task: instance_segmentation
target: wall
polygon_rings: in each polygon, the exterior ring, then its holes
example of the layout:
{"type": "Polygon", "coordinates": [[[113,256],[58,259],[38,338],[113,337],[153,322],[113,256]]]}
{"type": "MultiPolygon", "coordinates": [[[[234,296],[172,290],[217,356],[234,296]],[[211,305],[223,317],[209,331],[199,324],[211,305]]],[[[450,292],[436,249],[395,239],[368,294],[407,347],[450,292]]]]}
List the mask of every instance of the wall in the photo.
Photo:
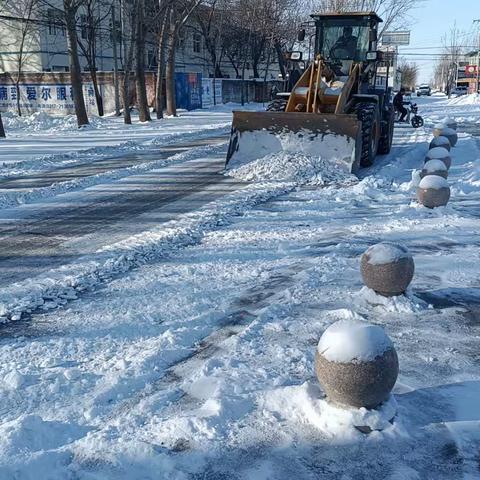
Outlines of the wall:
{"type": "MultiPolygon", "coordinates": [[[[40,73],[23,73],[20,78],[21,106],[24,113],[32,113],[38,111],[42,111],[55,115],[74,114],[74,106],[71,94],[70,74],[66,72],[42,72],[40,73]]],[[[213,98],[211,90],[213,86],[213,79],[203,79],[201,74],[188,74],[180,72],[176,74],[178,108],[191,109],[202,108],[203,96],[205,100],[204,109],[213,105],[213,98]],[[210,95],[205,92],[209,85],[210,95]]],[[[280,92],[283,88],[283,82],[274,81],[265,83],[257,81],[249,80],[244,82],[244,102],[256,102],[269,101],[272,85],[276,85],[280,92]]],[[[242,81],[230,79],[216,79],[217,104],[226,103],[241,103],[242,97],[242,81]]],[[[15,83],[14,78],[10,73],[0,74],[0,111],[16,111],[15,83]]],[[[104,102],[105,113],[111,113],[115,110],[113,72],[97,72],[98,80],[100,89],[104,102]]],[[[97,109],[90,75],[85,72],[83,76],[85,101],[89,115],[97,115],[97,109]]],[[[149,104],[153,106],[155,102],[155,83],[156,77],[152,72],[146,73],[147,95],[149,104]]],[[[134,81],[132,76],[131,85],[132,91],[135,96],[134,81]]],[[[123,81],[121,72],[119,76],[120,86],[123,81]]]]}

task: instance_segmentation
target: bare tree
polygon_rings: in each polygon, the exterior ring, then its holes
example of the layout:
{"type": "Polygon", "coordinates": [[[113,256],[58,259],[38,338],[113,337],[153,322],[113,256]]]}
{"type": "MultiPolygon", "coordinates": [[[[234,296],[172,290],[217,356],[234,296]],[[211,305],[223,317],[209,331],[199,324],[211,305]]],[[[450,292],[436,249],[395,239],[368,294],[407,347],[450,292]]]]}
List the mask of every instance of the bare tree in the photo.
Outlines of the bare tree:
{"type": "Polygon", "coordinates": [[[414,90],[417,83],[418,73],[419,70],[417,65],[415,63],[411,63],[403,59],[398,65],[398,69],[402,75],[402,86],[409,89],[414,90]]]}
{"type": "Polygon", "coordinates": [[[167,35],[166,60],[166,92],[167,114],[173,116],[177,115],[175,92],[175,58],[178,36],[180,30],[185,24],[193,12],[200,4],[202,0],[177,0],[170,5],[167,15],[168,29],[167,35]]]}
{"type": "Polygon", "coordinates": [[[103,32],[105,21],[111,14],[111,7],[106,0],[81,0],[80,15],[77,30],[80,30],[80,35],[77,34],[78,44],[82,53],[85,58],[92,82],[98,111],[99,116],[103,116],[104,112],[103,99],[100,92],[97,75],[97,64],[98,50],[97,46],[99,38],[103,36],[103,32]]]}
{"type": "MultiPolygon", "coordinates": [[[[15,57],[16,68],[12,75],[16,92],[16,96],[17,115],[22,116],[21,102],[20,81],[24,67],[30,56],[29,52],[32,50],[31,46],[34,42],[37,35],[37,26],[34,17],[39,0],[6,0],[5,5],[7,7],[9,16],[14,17],[13,21],[8,19],[4,20],[10,23],[10,28],[15,30],[12,40],[15,47],[15,57]]],[[[3,41],[8,42],[8,38],[3,41]]]]}
{"type": "Polygon", "coordinates": [[[60,10],[65,22],[67,35],[67,40],[70,68],[70,74],[73,98],[78,126],[81,127],[89,123],[88,117],[86,109],[83,91],[82,73],[80,65],[78,48],[77,19],[78,10],[82,4],[83,0],[63,0],[63,11],[60,10]]]}
{"type": "Polygon", "coordinates": [[[132,91],[130,86],[131,82],[131,73],[133,64],[135,44],[136,31],[138,23],[135,19],[136,8],[131,2],[122,2],[123,34],[123,45],[124,49],[123,54],[123,79],[121,91],[123,107],[124,124],[132,124],[130,107],[132,99],[132,91]]]}
{"type": "Polygon", "coordinates": [[[405,23],[412,9],[419,6],[424,0],[313,0],[312,5],[316,10],[321,12],[330,11],[337,11],[341,12],[352,11],[372,11],[377,13],[384,21],[381,28],[380,34],[387,30],[394,28],[401,28],[405,23]]]}
{"type": "Polygon", "coordinates": [[[147,96],[145,74],[145,47],[147,27],[145,21],[145,4],[144,0],[136,0],[136,20],[135,51],[135,76],[137,100],[137,105],[139,113],[139,119],[142,123],[151,120],[148,103],[147,96]]]}

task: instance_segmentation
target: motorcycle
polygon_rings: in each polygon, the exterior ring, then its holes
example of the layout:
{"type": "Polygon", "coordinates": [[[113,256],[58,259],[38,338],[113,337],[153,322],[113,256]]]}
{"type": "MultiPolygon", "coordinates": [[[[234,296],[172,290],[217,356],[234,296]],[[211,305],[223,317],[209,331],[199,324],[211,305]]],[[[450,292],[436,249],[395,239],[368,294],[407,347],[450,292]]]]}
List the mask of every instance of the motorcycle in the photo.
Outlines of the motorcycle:
{"type": "MultiPolygon", "coordinates": [[[[405,123],[411,123],[413,128],[419,128],[424,125],[424,121],[422,117],[418,113],[418,104],[411,102],[404,105],[407,109],[408,113],[406,118],[405,123]]],[[[400,122],[401,113],[397,111],[395,121],[400,122]]]]}

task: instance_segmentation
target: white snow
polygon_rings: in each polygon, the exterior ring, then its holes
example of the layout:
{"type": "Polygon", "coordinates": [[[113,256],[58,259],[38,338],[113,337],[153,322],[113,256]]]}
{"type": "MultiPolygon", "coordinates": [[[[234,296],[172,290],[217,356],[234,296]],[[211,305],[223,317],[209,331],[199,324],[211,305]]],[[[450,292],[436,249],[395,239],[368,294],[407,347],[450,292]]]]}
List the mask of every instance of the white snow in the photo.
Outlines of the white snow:
{"type": "Polygon", "coordinates": [[[447,171],[447,167],[443,161],[436,159],[435,159],[427,161],[424,165],[422,169],[429,173],[431,172],[446,171],[447,171]]]}
{"type": "MultiPolygon", "coordinates": [[[[140,233],[128,241],[93,252],[86,260],[28,280],[4,311],[16,319],[34,297],[46,305],[44,313],[33,311],[19,321],[2,325],[0,356],[0,478],[30,480],[100,479],[104,480],[220,478],[237,479],[424,479],[446,480],[478,478],[480,379],[478,368],[479,318],[480,151],[478,137],[471,137],[480,123],[480,105],[456,105],[442,94],[419,100],[420,113],[426,117],[428,127],[415,130],[408,126],[396,127],[392,154],[381,156],[373,167],[362,171],[358,183],[343,182],[316,186],[281,180],[256,182],[163,228],[144,227],[136,217],[124,221],[140,233]],[[314,373],[315,350],[322,333],[338,320],[370,323],[387,331],[399,355],[400,372],[392,400],[386,403],[383,417],[371,417],[376,412],[334,411],[325,401],[314,373]],[[452,199],[447,207],[431,211],[413,202],[412,173],[421,169],[433,126],[447,115],[459,122],[459,141],[451,171],[452,199]],[[416,276],[407,295],[392,300],[362,287],[358,258],[370,245],[382,242],[404,244],[415,257],[416,276]],[[359,423],[387,428],[366,435],[353,428],[359,423]]],[[[22,147],[31,159],[48,151],[63,154],[86,144],[86,133],[69,132],[70,148],[62,135],[49,134],[46,141],[17,131],[8,146],[0,141],[0,159],[6,163],[18,160],[22,147]]],[[[165,120],[168,135],[183,132],[187,123],[211,125],[221,121],[214,111],[165,120]]],[[[44,207],[33,199],[31,204],[0,212],[5,223],[44,207]]],[[[122,128],[122,141],[138,134],[149,138],[160,133],[162,123],[155,123],[148,134],[142,127],[122,128]]],[[[94,135],[103,129],[91,128],[94,142],[115,146],[119,142],[116,131],[102,133],[102,142],[94,135]]],[[[217,112],[227,124],[231,113],[217,112]]],[[[80,189],[75,195],[91,196],[91,191],[80,189]]],[[[62,202],[62,194],[50,200],[62,202]]]]}
{"type": "Polygon", "coordinates": [[[317,349],[319,353],[330,362],[346,363],[355,362],[364,362],[373,361],[376,357],[381,356],[389,349],[393,349],[393,343],[385,333],[382,327],[355,320],[340,320],[326,329],[319,342],[317,349]]]}
{"type": "Polygon", "coordinates": [[[315,134],[308,130],[292,133],[288,132],[276,133],[265,130],[245,131],[239,134],[238,148],[231,157],[228,167],[232,169],[236,169],[254,160],[282,152],[295,156],[300,154],[308,157],[319,158],[326,162],[330,162],[333,168],[340,168],[349,173],[352,166],[355,146],[355,142],[352,138],[327,132],[323,134],[315,134]]]}
{"type": "Polygon", "coordinates": [[[449,184],[446,179],[438,175],[427,175],[420,181],[419,188],[426,189],[434,189],[436,190],[444,188],[449,188],[449,184]]]}
{"type": "Polygon", "coordinates": [[[445,158],[450,156],[450,153],[446,148],[442,147],[435,147],[431,149],[430,149],[426,155],[426,158],[431,159],[440,159],[445,158]]]}
{"type": "Polygon", "coordinates": [[[407,248],[397,244],[385,242],[383,242],[374,245],[368,248],[364,255],[367,257],[369,264],[374,265],[381,265],[393,263],[398,261],[404,258],[410,258],[411,255],[407,248]]]}
{"type": "Polygon", "coordinates": [[[288,181],[303,184],[307,183],[322,184],[336,182],[354,182],[357,180],[355,176],[346,172],[342,169],[336,168],[329,160],[324,160],[318,156],[309,155],[302,153],[293,153],[286,151],[280,151],[280,152],[267,155],[235,168],[226,170],[227,175],[246,181],[288,181]]]}
{"type": "Polygon", "coordinates": [[[436,148],[440,147],[443,145],[447,145],[451,146],[450,142],[447,137],[441,136],[437,136],[439,137],[434,137],[432,141],[433,145],[435,145],[437,146],[433,148],[436,148]]]}

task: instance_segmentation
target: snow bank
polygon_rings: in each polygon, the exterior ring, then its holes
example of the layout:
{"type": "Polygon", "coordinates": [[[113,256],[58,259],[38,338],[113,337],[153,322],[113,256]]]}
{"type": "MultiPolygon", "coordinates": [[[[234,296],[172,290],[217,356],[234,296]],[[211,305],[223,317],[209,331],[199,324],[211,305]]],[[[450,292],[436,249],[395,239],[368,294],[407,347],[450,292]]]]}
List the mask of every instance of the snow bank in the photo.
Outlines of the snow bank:
{"type": "MultiPolygon", "coordinates": [[[[19,116],[11,112],[3,112],[2,117],[7,131],[20,130],[24,133],[51,132],[57,132],[78,131],[78,123],[75,115],[57,116],[50,115],[45,112],[36,112],[32,114],[19,116]]],[[[89,119],[90,123],[81,129],[97,129],[104,128],[109,122],[108,117],[97,117],[93,116],[89,119]]]]}
{"type": "Polygon", "coordinates": [[[335,167],[332,163],[317,156],[308,155],[304,153],[293,153],[286,151],[279,151],[281,152],[269,154],[261,158],[245,164],[236,168],[227,170],[226,175],[234,177],[244,181],[292,181],[301,184],[309,183],[320,184],[333,183],[357,180],[355,176],[335,167]]]}
{"type": "Polygon", "coordinates": [[[354,361],[365,362],[372,361],[377,357],[382,355],[387,350],[393,348],[392,342],[381,327],[354,320],[340,320],[326,329],[321,338],[317,348],[319,353],[329,361],[334,362],[346,363],[354,361]]]}
{"type": "Polygon", "coordinates": [[[207,154],[214,154],[220,152],[225,149],[225,143],[213,146],[197,147],[177,154],[165,159],[147,162],[120,169],[97,174],[57,183],[44,187],[34,188],[30,190],[18,192],[14,190],[0,194],[0,209],[11,208],[20,205],[27,204],[48,198],[65,193],[87,188],[102,183],[106,183],[121,179],[132,175],[136,175],[167,166],[169,166],[190,160],[201,157],[207,154]]]}
{"type": "Polygon", "coordinates": [[[428,175],[421,180],[419,184],[419,188],[426,189],[433,189],[438,190],[444,188],[449,188],[449,185],[446,179],[438,175],[428,175]]]}
{"type": "Polygon", "coordinates": [[[401,246],[397,244],[384,242],[369,247],[365,254],[368,258],[368,263],[372,265],[381,265],[396,262],[403,258],[410,258],[411,256],[407,248],[401,246]]]}
{"type": "Polygon", "coordinates": [[[208,125],[200,129],[194,129],[181,132],[177,132],[155,137],[147,142],[130,140],[117,145],[105,146],[98,146],[87,149],[58,154],[51,154],[32,158],[11,164],[3,164],[2,176],[6,178],[12,178],[20,176],[33,170],[45,170],[86,163],[109,156],[117,156],[134,151],[145,151],[152,150],[152,147],[166,147],[185,142],[217,136],[226,135],[230,130],[230,123],[208,125]]]}
{"type": "Polygon", "coordinates": [[[474,94],[463,95],[461,96],[450,98],[446,103],[451,106],[472,105],[480,105],[480,94],[478,94],[474,93],[474,94]]]}

